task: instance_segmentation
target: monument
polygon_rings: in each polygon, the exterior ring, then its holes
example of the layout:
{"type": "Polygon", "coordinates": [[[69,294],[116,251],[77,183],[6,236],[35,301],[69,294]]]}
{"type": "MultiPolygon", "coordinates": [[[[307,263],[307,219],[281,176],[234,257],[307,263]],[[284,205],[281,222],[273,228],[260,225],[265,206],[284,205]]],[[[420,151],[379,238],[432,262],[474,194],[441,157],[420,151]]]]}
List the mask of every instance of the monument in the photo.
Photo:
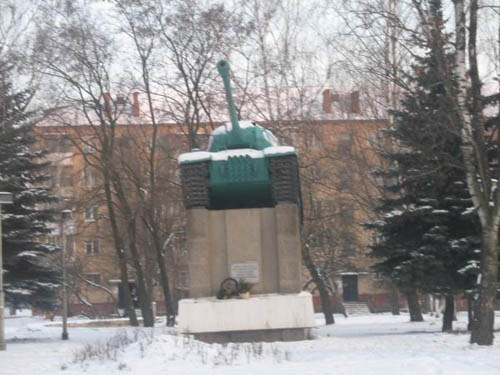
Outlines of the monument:
{"type": "Polygon", "coordinates": [[[279,145],[278,139],[268,130],[251,121],[238,121],[230,87],[228,62],[221,60],[216,66],[223,79],[231,121],[212,131],[207,151],[195,150],[178,156],[184,202],[187,213],[187,243],[190,286],[190,298],[179,302],[179,328],[181,332],[191,333],[202,340],[211,342],[296,340],[308,338],[309,330],[314,324],[311,296],[306,293],[299,294],[301,287],[301,254],[300,231],[301,202],[297,155],[293,147],[279,145]],[[253,284],[252,297],[248,299],[234,298],[219,300],[214,297],[220,293],[221,282],[228,278],[253,284]]]}

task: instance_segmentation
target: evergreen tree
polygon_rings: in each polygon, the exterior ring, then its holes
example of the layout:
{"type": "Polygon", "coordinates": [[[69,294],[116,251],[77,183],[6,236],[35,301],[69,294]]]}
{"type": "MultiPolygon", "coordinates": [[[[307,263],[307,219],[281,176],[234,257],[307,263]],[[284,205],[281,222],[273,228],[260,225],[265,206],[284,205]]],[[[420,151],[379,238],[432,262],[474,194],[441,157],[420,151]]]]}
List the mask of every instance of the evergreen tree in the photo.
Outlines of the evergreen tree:
{"type": "Polygon", "coordinates": [[[14,204],[2,206],[4,290],[6,302],[16,307],[28,305],[46,310],[52,310],[57,303],[58,290],[60,283],[59,272],[51,266],[47,255],[57,249],[39,242],[39,238],[51,232],[46,225],[54,220],[54,213],[46,207],[55,200],[43,185],[47,177],[44,172],[48,164],[39,162],[44,153],[33,150],[34,138],[32,131],[34,114],[26,110],[32,96],[29,91],[14,92],[6,70],[1,70],[0,75],[0,191],[14,193],[14,204]]]}
{"type": "Polygon", "coordinates": [[[425,57],[417,58],[414,68],[415,74],[406,76],[412,89],[402,100],[402,110],[393,112],[395,124],[387,133],[394,148],[383,155],[391,168],[379,170],[378,174],[392,184],[386,184],[387,196],[382,199],[378,208],[384,219],[366,225],[381,234],[381,241],[371,247],[373,255],[383,259],[374,267],[389,276],[408,297],[412,321],[422,319],[416,304],[416,290],[444,295],[447,301],[442,330],[451,330],[453,315],[453,298],[456,294],[471,289],[478,270],[475,249],[480,248],[478,216],[471,209],[473,205],[467,189],[460,146],[460,134],[458,126],[451,115],[451,106],[440,79],[439,65],[436,59],[445,56],[448,60],[444,65],[452,70],[453,58],[451,53],[436,53],[437,49],[448,50],[448,37],[442,30],[441,2],[434,0],[431,4],[432,24],[430,28],[433,34],[426,44],[418,45],[426,51],[425,57]]]}

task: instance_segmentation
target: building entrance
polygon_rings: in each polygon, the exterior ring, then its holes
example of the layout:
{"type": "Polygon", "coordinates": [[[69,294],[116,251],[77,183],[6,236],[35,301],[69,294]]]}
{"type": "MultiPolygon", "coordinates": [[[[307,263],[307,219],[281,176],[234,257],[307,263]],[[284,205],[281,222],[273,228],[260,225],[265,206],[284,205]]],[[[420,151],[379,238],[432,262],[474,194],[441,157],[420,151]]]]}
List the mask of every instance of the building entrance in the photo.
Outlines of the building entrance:
{"type": "Polygon", "coordinates": [[[343,299],[345,302],[358,301],[358,275],[343,275],[342,278],[343,295],[343,299]]]}

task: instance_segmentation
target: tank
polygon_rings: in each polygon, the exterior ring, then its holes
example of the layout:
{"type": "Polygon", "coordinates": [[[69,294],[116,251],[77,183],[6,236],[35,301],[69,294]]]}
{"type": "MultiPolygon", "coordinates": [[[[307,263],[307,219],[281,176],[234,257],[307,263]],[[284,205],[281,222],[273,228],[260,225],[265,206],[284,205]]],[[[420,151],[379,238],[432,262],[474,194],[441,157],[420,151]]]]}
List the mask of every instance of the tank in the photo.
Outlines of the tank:
{"type": "Polygon", "coordinates": [[[253,121],[239,121],[232,96],[229,74],[229,64],[224,60],[217,62],[217,68],[223,80],[229,113],[230,121],[218,127],[211,132],[207,151],[195,150],[180,155],[178,160],[185,208],[227,209],[273,207],[279,203],[297,203],[300,207],[300,187],[298,173],[297,153],[293,147],[280,145],[278,139],[269,131],[253,121]]]}

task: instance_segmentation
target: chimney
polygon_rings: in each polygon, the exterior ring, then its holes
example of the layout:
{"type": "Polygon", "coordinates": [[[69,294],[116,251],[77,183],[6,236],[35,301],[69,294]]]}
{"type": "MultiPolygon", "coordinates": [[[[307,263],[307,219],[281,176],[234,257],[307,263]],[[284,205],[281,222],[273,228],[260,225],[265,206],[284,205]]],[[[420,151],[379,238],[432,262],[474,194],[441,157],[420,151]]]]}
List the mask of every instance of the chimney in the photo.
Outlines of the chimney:
{"type": "Polygon", "coordinates": [[[332,109],[331,94],[330,89],[325,89],[323,92],[323,109],[324,113],[328,114],[332,113],[332,109]]]}
{"type": "Polygon", "coordinates": [[[359,114],[361,113],[360,108],[360,100],[359,91],[355,91],[351,93],[351,113],[359,114]]]}
{"type": "Polygon", "coordinates": [[[105,106],[105,110],[107,114],[111,113],[111,97],[110,93],[103,93],[104,103],[105,106]]]}
{"type": "Polygon", "coordinates": [[[138,92],[134,92],[133,95],[133,112],[132,110],[133,117],[139,117],[140,111],[139,94],[138,92]]]}

